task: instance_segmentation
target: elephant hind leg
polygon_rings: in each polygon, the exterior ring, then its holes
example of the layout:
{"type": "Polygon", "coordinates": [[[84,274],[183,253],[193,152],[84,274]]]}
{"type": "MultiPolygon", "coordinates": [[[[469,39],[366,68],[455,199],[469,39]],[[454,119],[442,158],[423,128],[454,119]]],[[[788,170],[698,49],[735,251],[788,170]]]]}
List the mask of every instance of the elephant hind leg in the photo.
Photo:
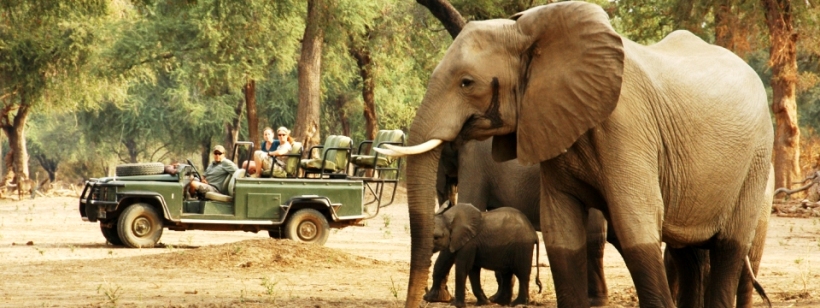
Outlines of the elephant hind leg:
{"type": "Polygon", "coordinates": [[[706,292],[705,306],[709,307],[732,307],[735,301],[735,297],[739,284],[743,263],[749,250],[749,245],[745,245],[732,241],[720,241],[720,243],[711,248],[709,256],[710,264],[710,272],[708,282],[705,288],[706,292]]]}
{"type": "Polygon", "coordinates": [[[707,251],[702,249],[687,247],[676,249],[667,247],[665,257],[666,269],[672,295],[676,302],[678,308],[695,307],[703,307],[705,277],[709,274],[709,257],[707,251]]]}
{"type": "Polygon", "coordinates": [[[512,272],[506,271],[497,271],[496,274],[499,282],[498,286],[498,290],[491,302],[501,305],[509,305],[512,300],[512,290],[514,282],[513,276],[512,272]]]}
{"type": "MultiPolygon", "coordinates": [[[[527,305],[529,302],[529,280],[531,271],[531,267],[527,266],[526,268],[518,270],[515,275],[519,282],[518,296],[511,304],[511,306],[523,305],[527,305]]],[[[530,256],[529,261],[527,264],[528,266],[531,261],[533,256],[530,256]]]]}
{"type": "Polygon", "coordinates": [[[514,286],[515,282],[512,275],[506,275],[501,271],[495,271],[495,275],[497,284],[498,285],[498,289],[496,293],[489,297],[489,300],[493,303],[498,303],[499,296],[503,297],[503,290],[509,290],[510,296],[511,299],[511,291],[514,286]]]}

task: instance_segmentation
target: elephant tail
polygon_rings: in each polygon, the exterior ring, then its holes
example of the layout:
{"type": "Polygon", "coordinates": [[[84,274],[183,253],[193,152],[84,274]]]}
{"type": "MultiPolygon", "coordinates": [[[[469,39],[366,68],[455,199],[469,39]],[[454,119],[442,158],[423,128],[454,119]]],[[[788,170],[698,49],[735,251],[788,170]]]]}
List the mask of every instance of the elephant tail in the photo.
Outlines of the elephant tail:
{"type": "Polygon", "coordinates": [[[772,307],[772,305],[762,286],[760,285],[755,276],[751,266],[750,260],[748,256],[746,256],[744,261],[745,265],[745,269],[749,272],[749,277],[751,277],[753,286],[756,291],[761,297],[763,299],[767,302],[768,306],[768,307],[772,307]]]}
{"type": "Polygon", "coordinates": [[[540,294],[542,291],[542,284],[540,280],[540,267],[539,258],[540,250],[539,245],[539,241],[536,237],[535,245],[536,249],[536,254],[535,252],[536,258],[536,284],[539,288],[538,293],[540,294]]]}

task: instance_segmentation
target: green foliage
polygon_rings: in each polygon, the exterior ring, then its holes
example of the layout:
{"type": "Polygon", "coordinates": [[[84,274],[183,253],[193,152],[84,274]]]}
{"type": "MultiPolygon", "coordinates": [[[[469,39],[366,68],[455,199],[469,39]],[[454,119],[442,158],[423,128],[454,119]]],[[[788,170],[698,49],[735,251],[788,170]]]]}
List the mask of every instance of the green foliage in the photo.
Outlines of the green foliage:
{"type": "MultiPolygon", "coordinates": [[[[295,127],[298,98],[297,65],[306,16],[305,1],[223,0],[175,1],[30,1],[0,0],[0,99],[13,107],[22,103],[34,106],[29,126],[28,144],[33,158],[42,155],[59,163],[60,175],[85,178],[107,174],[111,164],[133,160],[169,162],[198,157],[207,142],[223,142],[226,124],[241,119],[240,140],[249,134],[244,114],[237,114],[236,107],[244,101],[243,86],[250,80],[256,80],[257,113],[260,127],[295,127]]],[[[375,83],[374,95],[379,128],[408,130],[426,90],[428,78],[452,41],[445,30],[426,8],[412,1],[384,0],[367,1],[337,0],[326,2],[326,24],[322,68],[322,136],[342,133],[343,125],[349,125],[351,137],[358,142],[364,139],[365,127],[362,92],[363,82],[353,51],[367,52],[372,62],[368,68],[375,83]]],[[[737,47],[749,49],[743,55],[768,86],[769,78],[767,37],[759,0],[721,1],[595,0],[610,16],[616,30],[638,43],[654,43],[675,29],[686,29],[711,42],[715,42],[715,10],[721,2],[736,16],[720,25],[738,26],[737,47]]],[[[799,63],[798,102],[801,126],[820,131],[820,77],[820,32],[818,28],[820,9],[793,1],[799,38],[799,63]]],[[[552,0],[479,1],[450,0],[467,20],[502,18],[552,0]]]]}

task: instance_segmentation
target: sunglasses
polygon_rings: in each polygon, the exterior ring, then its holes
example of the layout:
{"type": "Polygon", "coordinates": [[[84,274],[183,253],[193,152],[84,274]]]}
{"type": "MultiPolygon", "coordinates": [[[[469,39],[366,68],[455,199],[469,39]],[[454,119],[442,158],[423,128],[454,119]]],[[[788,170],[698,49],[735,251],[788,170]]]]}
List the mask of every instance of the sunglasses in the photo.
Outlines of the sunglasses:
{"type": "Polygon", "coordinates": [[[278,134],[278,136],[287,136],[284,134],[278,134]]]}
{"type": "Polygon", "coordinates": [[[214,151],[213,154],[216,155],[222,155],[223,153],[218,151],[214,151]]]}

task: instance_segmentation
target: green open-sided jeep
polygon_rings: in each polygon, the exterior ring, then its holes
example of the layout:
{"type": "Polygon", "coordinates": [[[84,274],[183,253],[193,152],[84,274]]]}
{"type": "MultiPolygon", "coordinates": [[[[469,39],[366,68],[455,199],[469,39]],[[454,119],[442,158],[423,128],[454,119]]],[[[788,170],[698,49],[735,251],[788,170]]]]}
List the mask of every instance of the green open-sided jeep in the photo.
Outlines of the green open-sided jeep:
{"type": "MultiPolygon", "coordinates": [[[[118,176],[94,179],[87,181],[80,197],[79,210],[84,221],[99,222],[103,236],[112,244],[130,247],[153,247],[158,243],[164,228],[177,231],[192,230],[243,231],[256,232],[267,230],[272,238],[286,238],[298,241],[321,244],[326,242],[331,228],[363,225],[363,220],[377,216],[381,201],[377,198],[365,203],[365,193],[374,189],[369,185],[380,184],[361,177],[331,177],[309,178],[285,177],[256,178],[248,177],[245,169],[239,169],[225,180],[223,193],[209,193],[203,196],[189,196],[187,186],[191,179],[200,177],[198,170],[189,162],[173,166],[171,173],[163,163],[147,163],[120,165],[117,169],[118,176]],[[368,208],[376,209],[369,213],[368,208]]],[[[242,145],[253,147],[251,142],[237,142],[233,157],[247,157],[250,161],[252,151],[245,150],[248,155],[240,155],[242,145]]]]}

